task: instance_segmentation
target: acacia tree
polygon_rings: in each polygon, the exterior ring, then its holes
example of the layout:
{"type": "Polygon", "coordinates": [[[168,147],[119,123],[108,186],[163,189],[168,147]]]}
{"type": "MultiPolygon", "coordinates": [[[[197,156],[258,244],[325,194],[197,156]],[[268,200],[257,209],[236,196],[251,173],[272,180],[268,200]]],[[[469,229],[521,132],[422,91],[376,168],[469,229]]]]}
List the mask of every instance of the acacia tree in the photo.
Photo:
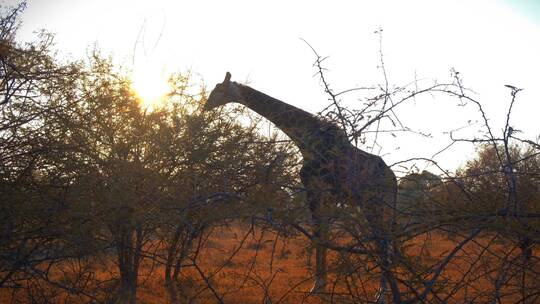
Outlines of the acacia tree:
{"type": "Polygon", "coordinates": [[[294,182],[291,167],[295,166],[293,154],[288,145],[276,146],[268,145],[258,131],[257,125],[241,126],[234,118],[233,109],[223,109],[232,115],[219,115],[219,113],[204,113],[200,109],[206,98],[204,90],[196,96],[188,94],[185,88],[189,86],[189,77],[185,75],[176,75],[171,78],[173,92],[167,101],[164,118],[152,124],[155,126],[152,137],[156,146],[152,154],[160,163],[160,173],[165,176],[166,197],[161,204],[161,221],[157,234],[162,243],[163,250],[159,250],[158,257],[165,267],[164,276],[165,285],[172,303],[187,301],[190,295],[196,295],[201,292],[197,286],[185,287],[185,278],[190,277],[193,282],[198,276],[203,289],[211,289],[214,299],[222,301],[216,287],[210,283],[211,278],[218,274],[214,271],[206,272],[201,268],[198,256],[213,227],[233,221],[236,225],[244,218],[250,219],[263,213],[269,207],[267,199],[264,204],[258,202],[257,196],[277,197],[276,189],[294,182]],[[272,189],[264,188],[270,184],[275,185],[272,189]],[[195,271],[186,273],[186,269],[195,271]]]}
{"type": "Polygon", "coordinates": [[[442,184],[442,181],[440,177],[426,170],[419,173],[410,173],[400,179],[397,198],[396,207],[400,215],[399,220],[403,227],[403,229],[407,229],[408,225],[414,225],[422,221],[427,217],[433,217],[440,208],[440,202],[434,197],[442,184]]]}
{"type": "Polygon", "coordinates": [[[468,162],[465,167],[458,172],[458,177],[462,185],[474,199],[467,204],[461,204],[461,208],[468,219],[468,226],[474,225],[484,227],[488,234],[496,236],[497,242],[507,246],[506,251],[507,257],[491,267],[493,273],[492,277],[493,299],[497,301],[507,298],[516,298],[516,294],[520,294],[521,301],[532,304],[538,296],[538,286],[535,279],[540,271],[538,257],[534,255],[534,247],[539,241],[540,223],[538,219],[540,208],[538,199],[540,188],[540,165],[538,149],[514,145],[509,148],[508,161],[512,167],[511,176],[514,187],[508,187],[508,166],[501,162],[497,155],[504,155],[504,146],[485,144],[480,146],[477,158],[468,162]],[[515,205],[508,200],[515,200],[515,205]]]}
{"type": "MultiPolygon", "coordinates": [[[[430,211],[414,209],[410,210],[395,209],[397,224],[393,231],[389,231],[394,247],[389,265],[382,265],[381,258],[370,245],[371,241],[366,233],[368,229],[362,214],[347,204],[337,204],[333,217],[332,236],[326,246],[338,255],[329,269],[334,269],[334,290],[347,289],[347,298],[362,302],[375,301],[390,301],[390,297],[380,294],[385,291],[382,285],[378,291],[372,287],[378,271],[391,271],[399,284],[399,296],[405,303],[420,302],[442,302],[467,300],[476,301],[499,301],[503,299],[534,301],[537,287],[525,278],[534,276],[537,272],[531,268],[533,264],[527,264],[528,274],[521,276],[521,282],[517,282],[517,268],[523,275],[525,267],[516,267],[515,253],[511,250],[499,252],[493,246],[493,241],[501,237],[502,233],[494,227],[504,228],[506,237],[513,235],[525,258],[533,256],[531,249],[537,232],[536,213],[531,207],[530,194],[518,194],[525,188],[517,185],[524,181],[523,176],[535,177],[536,171],[524,160],[534,158],[539,148],[537,141],[519,138],[515,126],[510,124],[511,110],[520,89],[510,86],[512,96],[502,136],[495,135],[480,102],[468,95],[470,91],[463,87],[459,73],[452,69],[452,79],[447,82],[434,81],[424,86],[425,81],[417,81],[405,86],[392,86],[388,81],[381,52],[383,84],[335,91],[322,64],[325,59],[316,53],[315,65],[324,90],[331,102],[319,114],[333,120],[348,132],[351,141],[367,151],[376,151],[382,135],[395,135],[399,132],[423,133],[412,130],[402,123],[399,114],[400,106],[426,93],[456,98],[460,106],[471,105],[477,107],[484,130],[482,138],[458,139],[450,132],[451,140],[468,142],[473,144],[484,143],[492,147],[494,175],[484,175],[488,181],[481,190],[470,188],[474,175],[469,184],[463,179],[465,175],[454,175],[447,169],[441,168],[433,159],[417,158],[393,164],[399,165],[418,160],[428,162],[440,170],[442,176],[434,184],[414,190],[413,196],[408,198],[410,206],[429,207],[430,211]],[[345,96],[353,92],[369,92],[359,107],[351,107],[345,96]],[[514,159],[510,141],[519,142],[528,145],[530,151],[514,159]],[[528,169],[529,173],[519,173],[518,167],[520,163],[528,169]],[[439,239],[440,247],[429,239],[439,239]],[[498,205],[486,213],[489,205],[498,205]],[[491,289],[485,289],[486,284],[493,284],[491,289]],[[416,217],[415,221],[407,221],[412,217],[416,217]],[[465,269],[463,273],[456,275],[461,269],[465,269]]],[[[313,238],[304,227],[295,222],[294,226],[308,237],[313,238]]],[[[409,183],[405,177],[402,182],[401,200],[409,183]]],[[[529,188],[536,189],[534,178],[527,182],[529,188]]],[[[339,292],[331,292],[331,298],[339,298],[339,292]]],[[[479,166],[490,166],[484,161],[479,166]]]]}
{"type": "Polygon", "coordinates": [[[0,19],[0,182],[0,253],[0,287],[21,287],[28,283],[27,277],[44,276],[43,272],[34,266],[53,262],[59,258],[58,254],[63,246],[54,240],[62,233],[62,226],[58,222],[59,218],[55,208],[60,208],[60,203],[51,199],[61,194],[62,190],[44,180],[43,173],[49,166],[44,160],[44,156],[54,153],[46,135],[43,119],[55,111],[71,103],[69,92],[63,89],[66,85],[72,84],[80,74],[80,67],[78,63],[63,64],[56,59],[51,48],[53,35],[43,32],[38,36],[38,41],[24,44],[15,41],[19,23],[18,18],[27,4],[23,2],[11,9],[2,8],[0,19]]]}
{"type": "Polygon", "coordinates": [[[0,39],[1,96],[0,145],[1,193],[0,288],[10,288],[15,298],[25,296],[36,301],[63,297],[65,301],[88,302],[135,303],[140,279],[140,269],[143,262],[156,261],[166,266],[165,280],[172,299],[177,298],[174,289],[180,282],[179,278],[187,257],[193,267],[197,261],[191,250],[192,243],[207,228],[233,218],[260,216],[267,206],[257,202],[256,196],[269,198],[268,183],[285,192],[281,185],[295,183],[288,167],[296,165],[286,144],[275,148],[259,135],[257,126],[243,126],[233,120],[200,113],[198,108],[206,95],[191,96],[183,93],[190,79],[181,75],[171,78],[172,89],[166,107],[149,112],[142,108],[125,75],[116,71],[113,64],[94,53],[87,63],[59,63],[51,49],[54,35],[41,32],[38,42],[23,44],[16,43],[17,18],[25,6],[24,2],[13,9],[2,13],[0,39]],[[107,271],[108,275],[101,279],[99,274],[107,271]],[[162,246],[155,242],[162,239],[162,246]]]}
{"type": "MultiPolygon", "coordinates": [[[[27,148],[31,153],[13,156],[3,163],[5,175],[2,186],[6,219],[3,233],[11,238],[2,238],[4,268],[2,284],[12,288],[26,284],[26,295],[36,299],[62,297],[77,302],[107,301],[113,303],[136,303],[142,262],[156,261],[165,265],[165,280],[172,300],[178,298],[175,290],[187,256],[192,266],[197,266],[196,255],[190,254],[193,240],[200,237],[205,229],[229,219],[260,214],[263,207],[251,198],[259,192],[266,193],[261,181],[277,184],[293,179],[287,166],[295,164],[289,158],[291,152],[286,145],[275,148],[264,143],[255,126],[246,127],[230,119],[218,119],[216,115],[201,114],[198,108],[205,98],[204,91],[197,97],[182,93],[189,84],[189,77],[179,75],[171,79],[172,88],[165,107],[149,112],[142,108],[126,76],[114,70],[114,64],[94,53],[86,66],[79,64],[54,71],[64,78],[58,79],[42,66],[34,67],[36,73],[43,72],[38,91],[32,83],[31,100],[39,101],[31,120],[4,117],[6,143],[12,143],[14,138],[20,139],[16,146],[7,146],[1,152],[20,152],[27,148]],[[111,271],[105,280],[99,278],[95,272],[111,271]],[[31,164],[18,169],[17,164],[25,161],[31,164]],[[112,256],[115,267],[107,267],[112,256]],[[29,264],[30,256],[39,256],[29,264]],[[24,226],[28,231],[15,231],[24,226]],[[32,141],[32,146],[23,140],[32,141]],[[162,239],[162,245],[155,242],[162,239]]],[[[2,113],[20,114],[29,101],[13,92],[2,113]]]]}

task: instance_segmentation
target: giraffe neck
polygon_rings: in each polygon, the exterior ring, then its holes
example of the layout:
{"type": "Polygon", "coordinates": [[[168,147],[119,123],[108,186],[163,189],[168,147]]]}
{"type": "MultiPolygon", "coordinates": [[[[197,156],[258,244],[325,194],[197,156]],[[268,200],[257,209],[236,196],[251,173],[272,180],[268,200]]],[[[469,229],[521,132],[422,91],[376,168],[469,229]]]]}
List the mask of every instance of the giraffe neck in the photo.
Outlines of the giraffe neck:
{"type": "Polygon", "coordinates": [[[316,117],[312,114],[267,95],[250,87],[239,84],[237,86],[238,92],[241,97],[238,102],[256,112],[273,123],[292,139],[299,148],[304,157],[319,153],[338,144],[350,144],[345,133],[340,128],[333,124],[316,117]]]}

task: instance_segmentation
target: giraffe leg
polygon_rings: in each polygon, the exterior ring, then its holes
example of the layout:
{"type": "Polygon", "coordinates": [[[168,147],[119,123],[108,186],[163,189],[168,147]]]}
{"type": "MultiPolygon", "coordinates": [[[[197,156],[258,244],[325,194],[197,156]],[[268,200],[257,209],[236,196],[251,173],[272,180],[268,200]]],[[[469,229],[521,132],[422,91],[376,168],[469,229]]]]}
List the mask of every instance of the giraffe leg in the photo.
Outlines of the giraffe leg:
{"type": "Polygon", "coordinates": [[[327,215],[325,217],[322,211],[325,198],[321,187],[326,183],[321,182],[320,175],[317,170],[320,166],[320,161],[304,161],[304,165],[300,171],[300,175],[302,182],[306,188],[307,200],[308,205],[311,215],[313,234],[312,243],[315,250],[315,269],[314,284],[310,291],[312,293],[324,293],[327,282],[327,265],[326,260],[327,252],[327,248],[321,244],[328,241],[329,220],[327,215]]]}
{"type": "Polygon", "coordinates": [[[324,293],[327,282],[327,248],[320,244],[327,241],[327,226],[324,219],[321,219],[316,213],[312,213],[312,217],[314,228],[314,237],[316,261],[315,272],[315,281],[310,293],[324,293]]]}
{"type": "MultiPolygon", "coordinates": [[[[390,216],[391,220],[389,223],[385,218],[384,207],[380,209],[373,207],[369,213],[368,221],[372,227],[372,231],[378,247],[380,262],[380,266],[382,270],[380,284],[376,299],[376,304],[395,303],[401,303],[401,296],[396,278],[390,269],[396,248],[396,244],[393,240],[392,233],[395,228],[394,221],[394,216],[390,216]]],[[[389,200],[396,197],[391,194],[390,198],[386,197],[386,192],[377,194],[378,202],[393,202],[389,200]]],[[[391,211],[393,213],[395,209],[391,211]]]]}
{"type": "Polygon", "coordinates": [[[380,265],[382,269],[380,281],[378,290],[376,296],[375,302],[378,304],[384,304],[389,303],[388,300],[390,297],[390,292],[388,289],[389,277],[389,272],[387,269],[390,263],[390,249],[387,239],[383,238],[378,240],[379,254],[381,260],[380,265]]]}
{"type": "Polygon", "coordinates": [[[380,253],[381,257],[381,266],[382,270],[379,290],[376,301],[377,304],[394,303],[401,303],[401,295],[398,284],[393,272],[389,269],[392,262],[393,256],[393,247],[391,242],[387,238],[381,241],[382,244],[380,253]]]}
{"type": "Polygon", "coordinates": [[[322,293],[325,291],[325,287],[327,283],[327,273],[326,258],[327,248],[322,245],[326,240],[328,235],[326,221],[321,215],[320,208],[320,199],[314,192],[308,190],[308,202],[311,213],[313,232],[313,239],[312,241],[315,248],[315,281],[313,286],[310,291],[312,293],[322,293]]]}
{"type": "Polygon", "coordinates": [[[385,277],[386,276],[382,275],[380,281],[379,289],[378,290],[376,295],[375,302],[377,304],[387,304],[387,302],[386,300],[388,296],[388,289],[385,277]]]}

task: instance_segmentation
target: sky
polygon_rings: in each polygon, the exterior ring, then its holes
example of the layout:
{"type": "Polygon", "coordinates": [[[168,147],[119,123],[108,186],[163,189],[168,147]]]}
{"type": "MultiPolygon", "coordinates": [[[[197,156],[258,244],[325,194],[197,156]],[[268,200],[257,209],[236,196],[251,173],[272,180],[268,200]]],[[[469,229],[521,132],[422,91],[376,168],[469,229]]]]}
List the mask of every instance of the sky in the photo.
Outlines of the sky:
{"type": "MultiPolygon", "coordinates": [[[[382,51],[389,83],[399,87],[420,78],[420,84],[450,81],[450,69],[458,70],[465,86],[474,90],[473,96],[483,103],[495,131],[501,132],[510,94],[507,83],[523,89],[515,106],[512,126],[523,131],[523,137],[534,139],[540,132],[537,121],[540,110],[540,0],[486,0],[334,1],[262,1],[158,0],[146,1],[124,0],[30,0],[23,16],[19,40],[33,40],[35,30],[44,29],[56,33],[56,47],[62,56],[77,59],[84,58],[96,44],[104,55],[111,55],[116,62],[133,71],[133,78],[142,94],[150,96],[155,88],[164,88],[167,75],[172,72],[192,71],[196,81],[204,81],[210,88],[222,81],[226,71],[231,71],[233,80],[247,83],[260,91],[311,112],[321,110],[328,102],[313,66],[315,58],[306,41],[321,55],[329,57],[324,63],[327,70],[327,77],[335,91],[361,86],[371,86],[384,83],[380,67],[380,36],[374,32],[382,28],[382,51]]],[[[451,142],[447,132],[479,119],[478,113],[471,107],[459,107],[457,100],[435,95],[427,95],[399,109],[399,119],[409,128],[433,135],[429,138],[411,134],[380,138],[381,148],[373,152],[382,155],[388,164],[413,157],[430,157],[451,142]]],[[[456,168],[474,155],[474,147],[468,144],[458,144],[434,158],[446,169],[456,168]]],[[[360,95],[350,95],[344,100],[353,107],[361,108],[360,95]]],[[[463,137],[476,135],[480,124],[475,124],[462,133],[463,137]]]]}

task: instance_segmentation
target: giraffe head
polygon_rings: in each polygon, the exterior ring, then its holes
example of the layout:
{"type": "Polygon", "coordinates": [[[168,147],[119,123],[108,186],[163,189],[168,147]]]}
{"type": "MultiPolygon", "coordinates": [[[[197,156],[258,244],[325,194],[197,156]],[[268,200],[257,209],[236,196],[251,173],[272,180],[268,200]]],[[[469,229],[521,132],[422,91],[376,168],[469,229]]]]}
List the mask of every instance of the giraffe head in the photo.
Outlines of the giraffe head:
{"type": "Polygon", "coordinates": [[[241,102],[241,97],[238,91],[237,84],[236,82],[230,82],[231,75],[228,71],[223,82],[219,84],[217,84],[210,94],[204,106],[203,110],[210,110],[228,103],[231,102],[241,102]]]}

